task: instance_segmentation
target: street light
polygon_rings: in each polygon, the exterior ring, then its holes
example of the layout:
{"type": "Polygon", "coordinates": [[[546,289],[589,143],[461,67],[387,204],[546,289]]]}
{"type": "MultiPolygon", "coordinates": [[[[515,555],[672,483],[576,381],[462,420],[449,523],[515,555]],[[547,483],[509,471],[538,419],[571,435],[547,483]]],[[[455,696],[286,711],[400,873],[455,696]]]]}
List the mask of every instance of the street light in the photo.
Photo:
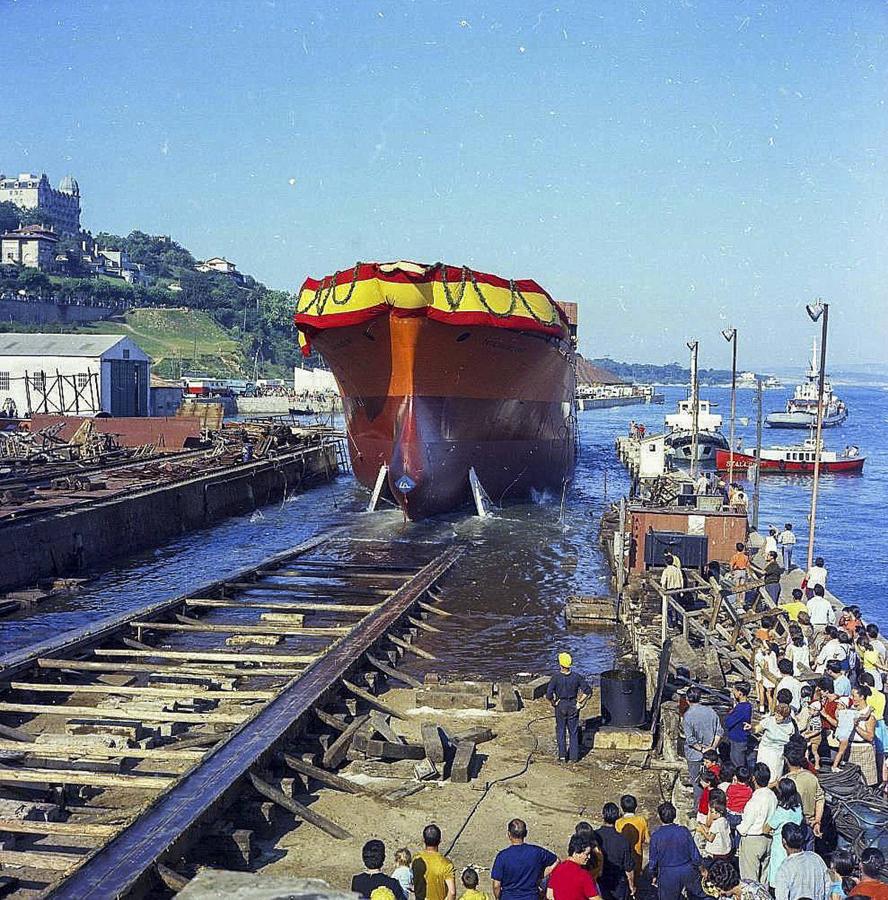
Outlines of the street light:
{"type": "Polygon", "coordinates": [[[696,478],[698,461],[699,405],[698,400],[699,395],[697,362],[698,350],[698,341],[689,341],[686,345],[691,352],[691,389],[692,411],[692,436],[690,478],[696,478]]]}
{"type": "Polygon", "coordinates": [[[814,472],[809,520],[809,535],[807,559],[807,569],[813,566],[817,503],[821,456],[821,443],[822,427],[824,411],[823,406],[825,375],[829,304],[819,299],[814,304],[806,304],[806,311],[811,321],[815,323],[822,318],[817,412],[814,457],[814,472]]]}
{"type": "Polygon", "coordinates": [[[725,340],[732,344],[732,366],[731,391],[730,436],[729,458],[728,469],[728,485],[733,483],[735,437],[736,382],[737,370],[737,337],[738,333],[736,328],[723,329],[721,333],[725,340]]]}

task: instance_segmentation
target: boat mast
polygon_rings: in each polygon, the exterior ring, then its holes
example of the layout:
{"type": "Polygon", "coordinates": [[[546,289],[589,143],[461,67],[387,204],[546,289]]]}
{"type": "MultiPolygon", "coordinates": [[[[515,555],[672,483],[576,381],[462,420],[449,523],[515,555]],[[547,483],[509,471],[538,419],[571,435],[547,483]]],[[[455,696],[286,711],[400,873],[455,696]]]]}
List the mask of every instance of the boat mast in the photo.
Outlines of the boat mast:
{"type": "Polygon", "coordinates": [[[699,406],[699,392],[697,362],[698,346],[699,341],[691,341],[687,345],[691,352],[691,367],[690,371],[691,379],[692,425],[692,441],[690,474],[692,478],[696,478],[698,465],[699,406]]]}
{"type": "Polygon", "coordinates": [[[735,436],[736,388],[737,378],[737,328],[722,330],[723,337],[732,344],[732,367],[731,390],[730,435],[728,474],[728,484],[733,483],[735,436]]]}
{"type": "MultiPolygon", "coordinates": [[[[820,355],[815,445],[814,452],[814,471],[809,520],[809,535],[807,559],[807,568],[810,569],[813,564],[817,504],[822,445],[823,405],[824,391],[829,304],[819,300],[813,305],[805,306],[809,317],[815,322],[822,317],[822,323],[820,355]]],[[[812,355],[812,371],[814,367],[814,359],[812,355]]]]}
{"type": "Polygon", "coordinates": [[[763,386],[760,377],[756,382],[756,460],[754,478],[754,485],[752,509],[752,529],[757,531],[759,522],[760,494],[760,480],[762,457],[762,394],[763,386]]]}

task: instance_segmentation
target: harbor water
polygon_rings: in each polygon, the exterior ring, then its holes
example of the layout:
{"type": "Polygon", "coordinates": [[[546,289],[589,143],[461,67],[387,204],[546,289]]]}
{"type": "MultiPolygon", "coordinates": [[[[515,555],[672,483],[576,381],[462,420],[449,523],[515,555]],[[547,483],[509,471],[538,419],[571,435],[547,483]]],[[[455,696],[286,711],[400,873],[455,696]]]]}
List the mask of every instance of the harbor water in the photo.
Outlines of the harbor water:
{"type": "MultiPolygon", "coordinates": [[[[612,632],[570,632],[564,624],[563,607],[570,594],[608,594],[609,571],[597,543],[598,522],[604,508],[628,489],[627,475],[616,459],[612,443],[633,418],[656,432],[685,389],[666,387],[666,405],[592,410],[579,414],[581,450],[575,479],[562,496],[546,496],[508,506],[483,520],[464,513],[419,523],[406,523],[398,510],[364,514],[367,493],[348,475],[250,515],[230,519],[216,527],[182,537],[98,576],[75,596],[45,604],[0,621],[0,655],[107,616],[180,594],[290,547],[327,528],[342,525],[349,537],[442,543],[457,538],[469,546],[468,557],[446,580],[446,607],[457,614],[440,635],[424,635],[422,645],[439,656],[439,670],[493,677],[524,671],[549,671],[558,650],[569,649],[581,669],[594,674],[611,667],[616,642],[612,632]]],[[[816,552],[826,558],[831,590],[846,601],[858,603],[869,619],[881,621],[884,589],[881,577],[888,544],[881,523],[888,501],[888,452],[878,438],[886,423],[886,391],[877,388],[843,387],[838,390],[851,411],[846,425],[824,433],[830,449],[856,443],[868,459],[862,476],[824,476],[821,485],[816,552]]],[[[797,558],[804,563],[811,478],[801,477],[763,477],[760,525],[793,523],[799,535],[797,558]]],[[[754,441],[754,392],[738,391],[738,417],[750,417],[737,431],[747,446],[754,441]]],[[[728,423],[731,393],[724,388],[704,389],[701,395],[713,401],[728,423]]],[[[806,433],[764,429],[765,444],[802,441],[806,433]]],[[[764,393],[764,412],[782,408],[789,391],[775,390],[764,393]]]]}

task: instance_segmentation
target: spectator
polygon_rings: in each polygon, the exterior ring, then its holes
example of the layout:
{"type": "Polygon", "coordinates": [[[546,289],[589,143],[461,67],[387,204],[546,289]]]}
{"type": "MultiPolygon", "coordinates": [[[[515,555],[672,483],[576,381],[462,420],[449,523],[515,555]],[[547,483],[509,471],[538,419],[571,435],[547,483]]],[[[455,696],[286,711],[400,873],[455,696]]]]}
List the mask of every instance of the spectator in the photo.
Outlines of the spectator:
{"type": "Polygon", "coordinates": [[[790,739],[796,732],[796,728],[791,716],[791,710],[788,704],[778,702],[773,715],[767,715],[762,718],[756,730],[760,735],[759,746],[757,756],[757,763],[766,765],[774,778],[778,778],[782,775],[784,764],[784,754],[786,745],[790,739]]]}
{"type": "Polygon", "coordinates": [[[592,846],[589,838],[575,833],[569,841],[567,858],[556,865],[549,876],[546,895],[548,900],[590,900],[600,895],[598,887],[586,868],[592,854],[592,846]]]}
{"type": "Polygon", "coordinates": [[[854,893],[858,864],[855,856],[850,850],[837,849],[832,853],[829,867],[832,882],[831,895],[831,900],[843,900],[848,895],[854,893]]]}
{"type": "Polygon", "coordinates": [[[604,859],[603,868],[598,884],[602,896],[607,900],[626,900],[627,896],[635,896],[635,864],[629,840],[614,827],[620,816],[620,810],[615,803],[605,803],[602,812],[604,823],[597,831],[604,859]]]}
{"type": "Polygon", "coordinates": [[[650,836],[648,824],[645,817],[637,813],[637,800],[633,795],[627,794],[621,797],[620,803],[622,814],[615,824],[616,830],[625,836],[628,840],[632,849],[635,866],[636,885],[642,872],[644,847],[649,842],[650,836]]]}
{"type": "Polygon", "coordinates": [[[803,588],[805,589],[807,598],[810,599],[814,594],[814,589],[819,585],[825,590],[827,582],[827,578],[828,572],[824,565],[824,559],[821,557],[817,557],[812,565],[808,570],[803,580],[803,588]]]}
{"type": "Polygon", "coordinates": [[[520,819],[514,819],[508,823],[509,846],[498,853],[491,870],[494,897],[498,900],[538,900],[540,883],[552,870],[558,859],[556,855],[547,849],[525,842],[528,833],[526,823],[520,819]]]}
{"type": "Polygon", "coordinates": [[[722,898],[732,898],[732,900],[771,900],[771,896],[767,888],[760,883],[750,879],[742,879],[731,861],[725,860],[716,860],[705,871],[705,889],[707,895],[722,898]]]}
{"type": "Polygon", "coordinates": [[[364,865],[364,871],[351,879],[351,890],[363,898],[370,898],[372,892],[377,888],[386,888],[391,891],[396,900],[408,900],[399,882],[382,871],[384,865],[386,852],[384,842],[376,838],[365,843],[362,849],[362,861],[364,865]]]}
{"type": "Polygon", "coordinates": [[[714,710],[702,704],[702,693],[698,687],[690,687],[687,691],[686,698],[689,705],[682,719],[682,730],[685,742],[684,750],[690,783],[693,787],[695,809],[698,805],[702,788],[698,781],[703,759],[703,753],[707,750],[716,749],[723,735],[723,729],[718,717],[714,710]]]}
{"type": "Polygon", "coordinates": [[[805,836],[802,826],[789,822],[782,828],[782,844],[787,856],[777,874],[774,887],[776,900],[828,900],[832,886],[829,871],[821,857],[814,852],[804,850],[805,836]]]}
{"type": "Polygon", "coordinates": [[[796,537],[793,531],[791,523],[786,523],[784,529],[777,538],[777,542],[782,551],[783,559],[783,567],[786,572],[792,571],[792,559],[796,541],[796,537]]]}
{"type": "Polygon", "coordinates": [[[792,590],[792,599],[788,602],[780,604],[780,608],[786,612],[791,622],[798,622],[800,614],[807,613],[807,606],[803,599],[804,595],[801,589],[796,588],[792,590]]]}
{"type": "Polygon", "coordinates": [[[791,624],[789,628],[790,640],[785,649],[785,657],[792,662],[792,674],[797,677],[811,669],[811,657],[810,648],[805,639],[801,627],[796,624],[791,624]]]}
{"type": "Polygon", "coordinates": [[[770,837],[764,828],[777,806],[776,798],[769,786],[771,779],[771,772],[767,765],[757,763],[753,771],[753,778],[756,788],[745,807],[737,832],[740,837],[739,854],[738,853],[740,877],[760,883],[766,879],[770,857],[770,837]]]}
{"type": "Polygon", "coordinates": [[[734,705],[725,717],[724,724],[730,747],[730,759],[732,764],[737,767],[746,765],[748,745],[748,727],[752,720],[752,707],[749,701],[750,687],[746,681],[739,681],[733,685],[732,694],[734,705]]]}
{"type": "Polygon", "coordinates": [[[699,839],[702,843],[702,852],[707,859],[727,859],[732,853],[732,841],[730,825],[726,815],[727,811],[725,793],[717,788],[710,793],[709,804],[710,810],[706,824],[698,826],[699,839]]]}
{"type": "Polygon", "coordinates": [[[885,871],[885,858],[883,852],[877,848],[871,847],[862,851],[860,859],[861,877],[854,889],[853,893],[860,896],[872,898],[872,900],[888,900],[888,884],[880,880],[885,871]]]}
{"type": "Polygon", "coordinates": [[[488,900],[488,895],[484,892],[478,890],[479,879],[477,871],[473,867],[468,867],[463,872],[461,878],[462,884],[466,889],[459,900],[488,900]]]}
{"type": "Polygon", "coordinates": [[[589,861],[586,865],[585,868],[597,883],[603,868],[603,854],[598,836],[590,823],[586,821],[580,821],[575,828],[575,834],[583,836],[588,838],[592,849],[589,861]]]}
{"type": "Polygon", "coordinates": [[[413,876],[411,867],[412,857],[410,850],[406,848],[400,848],[395,853],[394,859],[396,866],[392,873],[392,877],[399,882],[405,897],[410,898],[410,894],[413,893],[413,876]]]}
{"type": "Polygon", "coordinates": [[[784,657],[778,660],[778,670],[781,676],[775,688],[775,693],[779,693],[783,689],[788,689],[792,695],[789,704],[793,713],[797,713],[801,708],[801,690],[804,684],[793,675],[794,668],[793,663],[790,659],[784,657]]]}
{"type": "Polygon", "coordinates": [[[750,561],[745,549],[745,545],[741,542],[737,542],[735,552],[731,557],[729,561],[729,567],[734,587],[738,588],[747,583],[748,579],[750,561]]]}
{"type": "Polygon", "coordinates": [[[777,560],[777,551],[771,551],[767,554],[763,574],[764,586],[765,590],[774,604],[778,603],[781,589],[780,584],[780,578],[784,571],[777,560]]]}
{"type": "Polygon", "coordinates": [[[802,802],[796,788],[795,782],[788,778],[783,778],[778,782],[776,791],[777,799],[777,807],[769,818],[765,828],[765,832],[772,834],[771,851],[768,875],[768,884],[773,888],[776,883],[776,877],[786,857],[782,842],[782,831],[785,826],[790,823],[801,825],[803,818],[802,802]]]}
{"type": "Polygon", "coordinates": [[[695,867],[701,863],[701,857],[690,832],[686,827],[675,824],[676,810],[672,803],[664,802],[657,809],[661,825],[652,835],[647,869],[658,892],[658,900],[679,900],[685,892],[689,898],[703,897],[695,867]]]}
{"type": "Polygon", "coordinates": [[[740,766],[734,771],[731,782],[725,790],[726,798],[727,816],[732,828],[736,829],[742,819],[742,815],[754,791],[749,783],[751,777],[747,766],[740,766]]]}
{"type": "Polygon", "coordinates": [[[441,833],[440,828],[434,824],[429,824],[423,831],[423,839],[424,849],[413,857],[411,868],[412,868],[416,900],[455,900],[456,894],[454,865],[450,860],[440,853],[441,833]]]}
{"type": "Polygon", "coordinates": [[[807,601],[807,610],[812,626],[815,630],[821,630],[830,625],[836,625],[836,614],[831,602],[825,598],[825,588],[821,585],[815,585],[812,594],[807,601]]]}
{"type": "MultiPolygon", "coordinates": [[[[851,698],[851,706],[848,717],[851,726],[849,734],[840,733],[838,728],[836,735],[840,742],[838,752],[833,764],[833,770],[839,769],[846,750],[850,747],[849,762],[860,767],[862,777],[867,785],[873,786],[878,783],[875,750],[875,716],[872,709],[867,702],[870,690],[865,684],[852,689],[851,698]]],[[[840,726],[844,723],[840,714],[840,726]]]]}
{"type": "Polygon", "coordinates": [[[805,750],[798,744],[792,741],[786,748],[785,758],[788,769],[787,778],[792,780],[801,799],[803,816],[813,835],[817,837],[821,836],[821,826],[825,803],[825,794],[818,778],[806,767],[805,750]]]}
{"type": "MultiPolygon", "coordinates": [[[[842,662],[836,660],[832,660],[826,664],[826,671],[833,680],[834,691],[838,697],[850,697],[851,691],[851,683],[843,668],[842,662]]],[[[842,642],[840,636],[839,641],[842,642]]]]}
{"type": "Polygon", "coordinates": [[[772,643],[770,632],[763,627],[757,630],[756,635],[758,642],[753,659],[753,665],[759,711],[762,714],[773,707],[773,689],[780,676],[777,667],[777,654],[779,649],[776,644],[772,643]]]}

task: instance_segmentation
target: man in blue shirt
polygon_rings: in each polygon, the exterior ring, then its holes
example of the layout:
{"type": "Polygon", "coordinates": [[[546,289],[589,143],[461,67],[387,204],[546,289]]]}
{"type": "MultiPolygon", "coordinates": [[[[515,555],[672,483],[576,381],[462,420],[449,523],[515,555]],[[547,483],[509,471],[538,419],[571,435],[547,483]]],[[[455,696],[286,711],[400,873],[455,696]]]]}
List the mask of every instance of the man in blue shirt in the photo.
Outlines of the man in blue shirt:
{"type": "Polygon", "coordinates": [[[675,824],[676,811],[673,803],[665,802],[659,805],[657,811],[662,824],[654,831],[650,841],[648,871],[658,892],[659,900],[680,900],[684,891],[694,900],[705,896],[701,888],[699,876],[695,867],[701,864],[701,857],[692,835],[686,827],[675,824]]]}
{"type": "Polygon", "coordinates": [[[747,751],[749,731],[744,726],[752,723],[752,706],[748,699],[750,692],[750,685],[744,681],[739,681],[733,686],[732,693],[735,704],[725,718],[724,725],[730,746],[730,761],[736,767],[747,766],[747,751]]]}
{"type": "Polygon", "coordinates": [[[525,842],[527,835],[527,825],[523,820],[513,819],[507,827],[510,846],[498,852],[491,870],[491,877],[494,896],[497,900],[539,900],[539,887],[542,879],[548,875],[558,861],[557,856],[547,849],[525,842]]]}
{"type": "Polygon", "coordinates": [[[579,755],[579,708],[585,701],[590,693],[589,685],[581,675],[571,671],[572,659],[569,653],[561,652],[558,657],[560,671],[551,678],[547,690],[546,695],[555,710],[556,737],[559,760],[577,762],[579,755]]]}

